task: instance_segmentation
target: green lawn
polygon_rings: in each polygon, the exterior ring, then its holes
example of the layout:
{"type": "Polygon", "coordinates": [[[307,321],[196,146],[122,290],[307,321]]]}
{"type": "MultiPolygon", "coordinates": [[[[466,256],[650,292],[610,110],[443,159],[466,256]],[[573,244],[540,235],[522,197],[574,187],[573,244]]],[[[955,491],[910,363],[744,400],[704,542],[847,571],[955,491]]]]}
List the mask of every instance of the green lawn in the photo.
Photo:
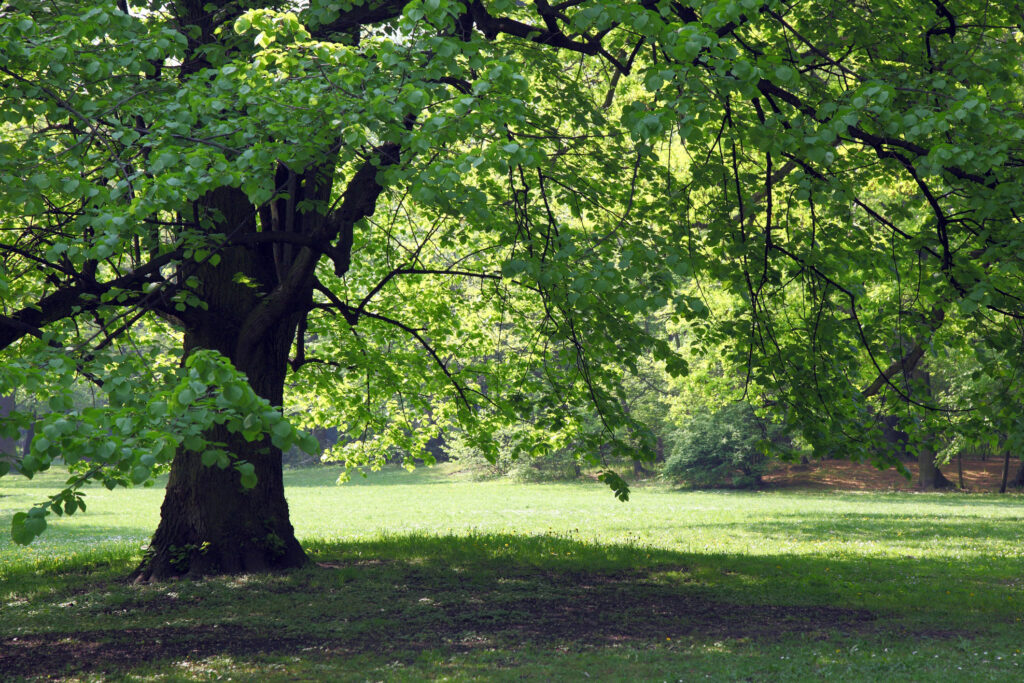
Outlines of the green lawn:
{"type": "MultiPolygon", "coordinates": [[[[301,470],[286,474],[292,516],[300,538],[318,563],[305,570],[267,577],[238,577],[131,587],[123,581],[157,521],[162,489],[89,490],[87,514],[57,520],[30,549],[0,541],[0,680],[31,676],[93,679],[408,680],[432,679],[805,680],[1019,680],[1024,678],[1024,499],[1017,495],[680,492],[657,486],[637,486],[629,503],[620,503],[600,484],[515,484],[502,481],[468,482],[441,468],[410,474],[393,469],[335,487],[336,469],[301,470]]],[[[49,473],[32,480],[0,478],[0,524],[56,487],[61,476],[49,473]]]]}

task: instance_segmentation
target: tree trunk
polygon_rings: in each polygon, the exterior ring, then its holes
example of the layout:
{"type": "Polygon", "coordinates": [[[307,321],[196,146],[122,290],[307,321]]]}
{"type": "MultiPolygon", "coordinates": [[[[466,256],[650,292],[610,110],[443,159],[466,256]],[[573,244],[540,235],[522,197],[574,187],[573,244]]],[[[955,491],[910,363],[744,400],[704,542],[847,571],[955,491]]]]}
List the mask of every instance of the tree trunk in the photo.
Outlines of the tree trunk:
{"type": "Polygon", "coordinates": [[[1024,458],[1022,458],[1021,463],[1015,476],[1007,485],[1013,488],[1024,488],[1024,458]]]}
{"type": "MultiPolygon", "coordinates": [[[[917,456],[919,471],[918,487],[923,491],[953,488],[953,483],[945,477],[935,464],[936,453],[933,445],[934,437],[929,433],[926,437],[926,443],[919,444],[917,450],[917,456]]],[[[930,373],[924,368],[923,363],[919,363],[908,375],[913,392],[931,402],[932,396],[930,373]]]]}
{"type": "MultiPolygon", "coordinates": [[[[17,468],[18,456],[17,440],[13,438],[0,437],[0,462],[7,462],[13,468],[17,468]]],[[[4,418],[16,410],[17,406],[15,393],[0,395],[0,418],[4,418]]]]}
{"type": "Polygon", "coordinates": [[[642,461],[638,459],[632,459],[632,469],[634,477],[640,478],[650,473],[650,471],[645,468],[642,461]]]}
{"type": "MultiPolygon", "coordinates": [[[[160,580],[176,576],[259,571],[297,567],[306,563],[306,556],[294,534],[284,494],[281,452],[268,440],[250,443],[218,426],[206,434],[207,440],[223,442],[234,456],[252,463],[259,481],[253,489],[243,489],[235,467],[203,466],[200,453],[181,450],[173,459],[159,524],[144,560],[133,576],[136,581],[160,580]]],[[[230,359],[238,370],[245,373],[254,392],[275,406],[282,406],[289,353],[299,320],[307,308],[301,300],[287,314],[266,320],[267,293],[278,283],[282,259],[271,249],[232,247],[223,250],[219,266],[199,265],[200,296],[207,305],[206,310],[191,309],[185,316],[184,358],[197,349],[213,349],[230,359]],[[266,287],[256,288],[237,281],[236,272],[266,287]],[[246,333],[256,320],[262,333],[254,337],[246,333]]],[[[219,189],[204,199],[205,208],[216,209],[228,226],[255,225],[253,210],[240,191],[219,189]]],[[[304,283],[307,298],[311,296],[312,283],[304,283]]]]}
{"type": "Polygon", "coordinates": [[[138,581],[161,580],[181,575],[198,576],[207,574],[251,572],[298,567],[306,563],[306,556],[294,535],[284,494],[280,451],[269,444],[242,444],[239,436],[225,434],[228,444],[255,466],[258,482],[253,489],[242,489],[237,471],[231,466],[223,470],[203,465],[199,453],[179,452],[175,458],[161,511],[161,521],[145,558],[133,577],[138,581]],[[257,452],[258,446],[265,446],[263,452],[257,452]]]}
{"type": "MultiPolygon", "coordinates": [[[[308,205],[325,205],[332,193],[334,161],[298,173],[280,164],[275,183],[288,192],[256,209],[240,189],[222,186],[196,201],[194,223],[230,237],[234,244],[219,250],[220,264],[190,263],[183,275],[194,275],[204,307],[189,307],[181,316],[185,330],[184,358],[197,349],[216,349],[246,375],[254,392],[276,406],[281,406],[291,347],[300,324],[311,307],[319,251],[285,242],[274,244],[258,241],[256,231],[314,236],[325,244],[336,244],[334,259],[335,274],[342,277],[350,267],[354,225],[373,213],[383,187],[376,180],[380,168],[399,162],[399,147],[392,142],[377,147],[374,160],[364,163],[352,176],[330,221],[308,205]]],[[[303,565],[308,559],[294,535],[283,490],[282,453],[269,442],[247,443],[240,437],[215,428],[208,436],[225,443],[234,455],[253,464],[258,481],[254,489],[242,489],[237,470],[203,466],[199,453],[179,452],[173,460],[159,525],[146,556],[134,575],[136,581],[159,580],[174,576],[284,569],[303,565]]],[[[301,362],[302,344],[298,344],[297,362],[301,362]]]]}
{"type": "MultiPolygon", "coordinates": [[[[294,534],[284,493],[281,451],[267,440],[248,443],[242,436],[218,427],[207,433],[207,439],[225,443],[232,454],[253,464],[258,479],[255,488],[244,490],[234,467],[221,468],[202,465],[201,454],[182,450],[174,458],[161,512],[161,520],[143,562],[135,573],[135,581],[161,580],[181,575],[198,576],[209,574],[251,572],[298,567],[306,563],[306,556],[294,534]]],[[[251,362],[238,368],[245,372],[255,392],[280,407],[283,396],[287,344],[280,344],[286,334],[280,331],[277,342],[271,339],[257,347],[259,363],[251,362]]],[[[186,336],[186,351],[220,345],[204,344],[195,334],[186,336]]]]}
{"type": "Polygon", "coordinates": [[[930,447],[922,446],[918,453],[919,479],[919,488],[922,490],[936,490],[954,487],[952,482],[944,476],[935,464],[935,453],[930,447]]]}
{"type": "Polygon", "coordinates": [[[1006,493],[1007,488],[1010,454],[1008,450],[1004,453],[1004,462],[1003,466],[1001,484],[999,493],[1006,493]]]}

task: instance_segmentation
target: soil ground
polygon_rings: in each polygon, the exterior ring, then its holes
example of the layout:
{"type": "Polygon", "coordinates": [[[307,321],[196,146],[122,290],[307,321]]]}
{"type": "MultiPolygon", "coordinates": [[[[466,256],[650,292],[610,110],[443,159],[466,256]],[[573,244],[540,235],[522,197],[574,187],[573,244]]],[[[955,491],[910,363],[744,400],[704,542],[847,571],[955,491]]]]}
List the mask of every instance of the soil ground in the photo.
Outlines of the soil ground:
{"type": "MultiPolygon", "coordinates": [[[[842,460],[817,460],[807,464],[784,464],[763,479],[767,488],[806,488],[824,490],[884,491],[911,491],[917,489],[917,463],[903,463],[911,474],[911,479],[907,478],[894,469],[879,470],[869,463],[858,463],[842,460]]],[[[1001,484],[1004,464],[1003,458],[989,457],[984,460],[976,458],[964,458],[962,462],[964,490],[974,492],[998,492],[1001,484]]],[[[940,468],[944,475],[957,487],[958,481],[958,466],[956,460],[940,468]]],[[[1021,466],[1020,458],[1011,458],[1008,476],[1011,481],[1021,466]]]]}

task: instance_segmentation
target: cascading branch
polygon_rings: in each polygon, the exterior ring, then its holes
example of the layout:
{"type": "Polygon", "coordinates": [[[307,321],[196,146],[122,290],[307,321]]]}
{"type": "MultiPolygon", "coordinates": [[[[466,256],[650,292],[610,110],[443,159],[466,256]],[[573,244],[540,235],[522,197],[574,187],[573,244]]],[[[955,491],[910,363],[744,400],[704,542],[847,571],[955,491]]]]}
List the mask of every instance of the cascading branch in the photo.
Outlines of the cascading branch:
{"type": "MultiPolygon", "coordinates": [[[[649,433],[626,412],[620,372],[648,352],[675,374],[687,368],[647,319],[658,310],[703,322],[703,331],[811,442],[856,456],[877,454],[871,438],[880,415],[906,413],[930,439],[950,430],[1011,445],[1018,441],[1021,297],[1021,27],[1008,8],[979,2],[603,2],[589,1],[215,3],[195,1],[157,3],[7,2],[0,10],[0,211],[1,391],[19,404],[0,420],[3,437],[36,429],[29,455],[6,454],[0,467],[30,475],[61,457],[72,473],[66,489],[14,519],[14,539],[26,543],[44,528],[47,514],[84,510],[84,483],[139,484],[170,468],[162,519],[137,578],[293,567],[306,561],[289,521],[281,477],[281,448],[317,445],[293,425],[340,424],[352,459],[378,463],[397,450],[416,455],[437,431],[458,424],[476,447],[495,455],[491,434],[513,421],[524,425],[523,452],[538,454],[573,440],[586,456],[608,442],[651,450],[649,433]],[[745,304],[712,318],[695,282],[719,286],[745,304]],[[955,395],[930,383],[951,356],[962,360],[955,395]]],[[[609,468],[601,477],[624,499],[626,483],[609,468]]]]}

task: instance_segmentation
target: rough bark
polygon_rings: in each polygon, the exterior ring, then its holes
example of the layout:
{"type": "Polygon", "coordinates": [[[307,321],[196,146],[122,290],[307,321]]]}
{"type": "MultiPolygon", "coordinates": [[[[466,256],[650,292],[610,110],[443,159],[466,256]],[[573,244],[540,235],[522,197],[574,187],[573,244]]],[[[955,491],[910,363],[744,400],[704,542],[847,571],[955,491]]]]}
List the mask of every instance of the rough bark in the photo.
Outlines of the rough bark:
{"type": "MultiPolygon", "coordinates": [[[[161,519],[146,556],[135,575],[136,580],[161,580],[182,575],[198,576],[208,574],[251,572],[298,567],[306,563],[306,556],[294,534],[284,493],[281,452],[267,440],[248,443],[239,435],[217,428],[207,434],[208,439],[223,442],[234,455],[253,464],[258,479],[255,488],[243,489],[236,469],[203,466],[199,453],[181,451],[174,458],[161,513],[161,519]]],[[[248,363],[238,368],[245,372],[255,393],[281,406],[289,337],[286,330],[279,330],[249,354],[248,363]]],[[[194,333],[186,336],[186,352],[199,348],[215,348],[234,360],[226,351],[232,344],[227,329],[202,331],[219,335],[221,343],[194,333]]]]}
{"type": "Polygon", "coordinates": [[[161,512],[161,521],[145,558],[135,575],[136,581],[162,580],[180,575],[199,576],[208,574],[254,572],[297,567],[306,563],[306,556],[294,534],[284,494],[280,451],[267,444],[234,444],[228,439],[229,444],[255,466],[258,482],[253,489],[242,489],[235,468],[221,469],[203,466],[199,454],[183,452],[176,455],[161,512]]]}
{"type": "MultiPolygon", "coordinates": [[[[328,217],[301,209],[306,199],[322,203],[330,197],[333,179],[331,164],[297,173],[281,165],[276,180],[289,193],[256,211],[241,190],[224,187],[211,192],[196,203],[196,223],[212,225],[229,240],[218,265],[193,264],[185,275],[196,275],[204,307],[190,308],[180,315],[185,328],[184,357],[199,349],[217,350],[246,375],[254,393],[281,407],[290,351],[301,321],[312,305],[315,266],[322,254],[334,254],[336,272],[350,266],[354,224],[375,211],[376,200],[384,188],[375,179],[381,167],[399,162],[399,147],[389,143],[376,149],[380,159],[363,164],[348,183],[339,208],[328,217]],[[283,231],[297,239],[293,242],[262,241],[258,238],[283,231]]],[[[159,526],[144,560],[133,576],[137,581],[159,580],[175,576],[258,571],[299,567],[307,561],[291,525],[283,488],[282,453],[269,442],[247,443],[240,437],[215,428],[208,439],[228,444],[228,451],[254,465],[258,481],[254,489],[242,489],[236,469],[203,466],[200,454],[181,451],[173,460],[159,526]]]]}
{"type": "MultiPolygon", "coordinates": [[[[284,495],[281,452],[268,441],[248,443],[240,436],[215,427],[206,438],[227,444],[230,453],[253,464],[259,482],[251,489],[242,488],[236,469],[203,466],[200,453],[180,451],[174,459],[158,526],[145,559],[135,573],[135,580],[160,580],[176,576],[261,571],[301,566],[307,559],[293,532],[284,495]]],[[[258,339],[246,338],[245,331],[278,281],[282,269],[281,256],[270,247],[239,247],[225,249],[219,266],[199,265],[200,295],[207,309],[191,310],[182,315],[186,326],[184,357],[199,349],[215,349],[233,362],[246,375],[255,393],[276,406],[282,405],[289,350],[305,307],[297,306],[293,312],[262,326],[258,339]],[[259,288],[235,281],[235,273],[242,273],[259,288]]],[[[201,210],[213,210],[233,230],[256,227],[252,207],[240,192],[223,188],[204,198],[201,210]]],[[[311,296],[312,286],[309,282],[305,296],[311,296]]]]}
{"type": "MultiPolygon", "coordinates": [[[[135,573],[135,580],[161,580],[181,575],[197,576],[206,574],[252,572],[297,567],[306,562],[306,556],[294,534],[284,494],[281,452],[267,440],[248,443],[239,435],[217,428],[207,434],[207,439],[223,442],[234,455],[253,464],[258,479],[255,488],[244,489],[234,468],[207,467],[202,464],[201,454],[182,450],[174,458],[161,512],[161,520],[143,562],[135,573]]],[[[281,405],[288,345],[287,330],[277,330],[240,369],[245,372],[255,392],[275,405],[281,405]]],[[[231,358],[226,351],[232,345],[228,329],[203,331],[218,334],[221,342],[193,333],[186,336],[186,352],[199,348],[214,348],[231,358]]]]}

